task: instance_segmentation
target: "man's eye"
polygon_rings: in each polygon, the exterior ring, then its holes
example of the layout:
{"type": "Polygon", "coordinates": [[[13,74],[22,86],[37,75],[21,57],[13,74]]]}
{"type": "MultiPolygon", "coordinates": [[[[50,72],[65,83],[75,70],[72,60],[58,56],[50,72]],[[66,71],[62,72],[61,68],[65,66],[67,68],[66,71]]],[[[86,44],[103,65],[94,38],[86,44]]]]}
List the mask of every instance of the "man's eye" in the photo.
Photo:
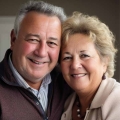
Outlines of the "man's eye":
{"type": "Polygon", "coordinates": [[[57,43],[53,42],[48,42],[48,45],[51,46],[58,46],[57,43]]]}
{"type": "Polygon", "coordinates": [[[39,40],[37,39],[29,39],[25,40],[31,43],[39,43],[39,40]]]}

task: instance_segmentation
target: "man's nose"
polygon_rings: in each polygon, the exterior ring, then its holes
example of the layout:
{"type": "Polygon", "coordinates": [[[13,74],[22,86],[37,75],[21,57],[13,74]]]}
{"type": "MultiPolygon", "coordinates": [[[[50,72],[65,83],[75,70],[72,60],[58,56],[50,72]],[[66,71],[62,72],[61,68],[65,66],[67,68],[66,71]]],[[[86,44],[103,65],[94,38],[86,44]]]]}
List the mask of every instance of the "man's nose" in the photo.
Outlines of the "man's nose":
{"type": "Polygon", "coordinates": [[[47,43],[45,42],[40,42],[39,45],[38,44],[36,51],[35,49],[35,54],[38,56],[42,57],[46,57],[48,49],[47,43]]]}

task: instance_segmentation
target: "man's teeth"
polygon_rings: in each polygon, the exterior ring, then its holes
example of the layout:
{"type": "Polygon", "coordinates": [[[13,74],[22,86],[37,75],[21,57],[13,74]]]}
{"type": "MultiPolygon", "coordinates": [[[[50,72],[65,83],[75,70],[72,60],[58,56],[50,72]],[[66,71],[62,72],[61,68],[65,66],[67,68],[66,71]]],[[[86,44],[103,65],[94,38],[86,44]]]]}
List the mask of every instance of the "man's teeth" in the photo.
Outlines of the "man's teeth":
{"type": "Polygon", "coordinates": [[[37,64],[43,64],[45,62],[39,62],[31,59],[31,61],[37,64]]]}

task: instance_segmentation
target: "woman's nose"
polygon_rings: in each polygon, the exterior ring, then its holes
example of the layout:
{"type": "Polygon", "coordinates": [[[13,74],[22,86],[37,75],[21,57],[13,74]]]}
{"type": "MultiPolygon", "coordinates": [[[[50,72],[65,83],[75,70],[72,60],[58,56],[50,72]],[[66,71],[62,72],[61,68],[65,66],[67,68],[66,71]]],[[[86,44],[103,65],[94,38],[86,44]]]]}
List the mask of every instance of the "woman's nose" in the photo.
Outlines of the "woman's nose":
{"type": "Polygon", "coordinates": [[[74,58],[71,64],[71,68],[73,69],[77,69],[82,67],[82,62],[79,58],[75,58],[75,60],[74,58]]]}

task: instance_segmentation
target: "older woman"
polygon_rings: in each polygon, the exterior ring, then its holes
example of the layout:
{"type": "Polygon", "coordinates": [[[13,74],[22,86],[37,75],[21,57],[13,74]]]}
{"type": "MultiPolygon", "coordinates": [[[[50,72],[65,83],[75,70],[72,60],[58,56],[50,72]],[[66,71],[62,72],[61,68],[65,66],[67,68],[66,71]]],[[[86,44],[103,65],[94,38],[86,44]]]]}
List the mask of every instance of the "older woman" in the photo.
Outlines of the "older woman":
{"type": "Polygon", "coordinates": [[[115,49],[114,44],[115,40],[113,35],[109,28],[97,18],[92,16],[85,15],[81,13],[76,12],[70,17],[69,17],[63,25],[62,44],[61,52],[60,57],[60,62],[63,75],[64,78],[70,87],[75,91],[67,100],[65,104],[64,111],[63,116],[62,114],[61,120],[119,120],[120,118],[120,85],[115,79],[111,78],[113,76],[114,72],[115,55],[117,50],[115,49]]]}

